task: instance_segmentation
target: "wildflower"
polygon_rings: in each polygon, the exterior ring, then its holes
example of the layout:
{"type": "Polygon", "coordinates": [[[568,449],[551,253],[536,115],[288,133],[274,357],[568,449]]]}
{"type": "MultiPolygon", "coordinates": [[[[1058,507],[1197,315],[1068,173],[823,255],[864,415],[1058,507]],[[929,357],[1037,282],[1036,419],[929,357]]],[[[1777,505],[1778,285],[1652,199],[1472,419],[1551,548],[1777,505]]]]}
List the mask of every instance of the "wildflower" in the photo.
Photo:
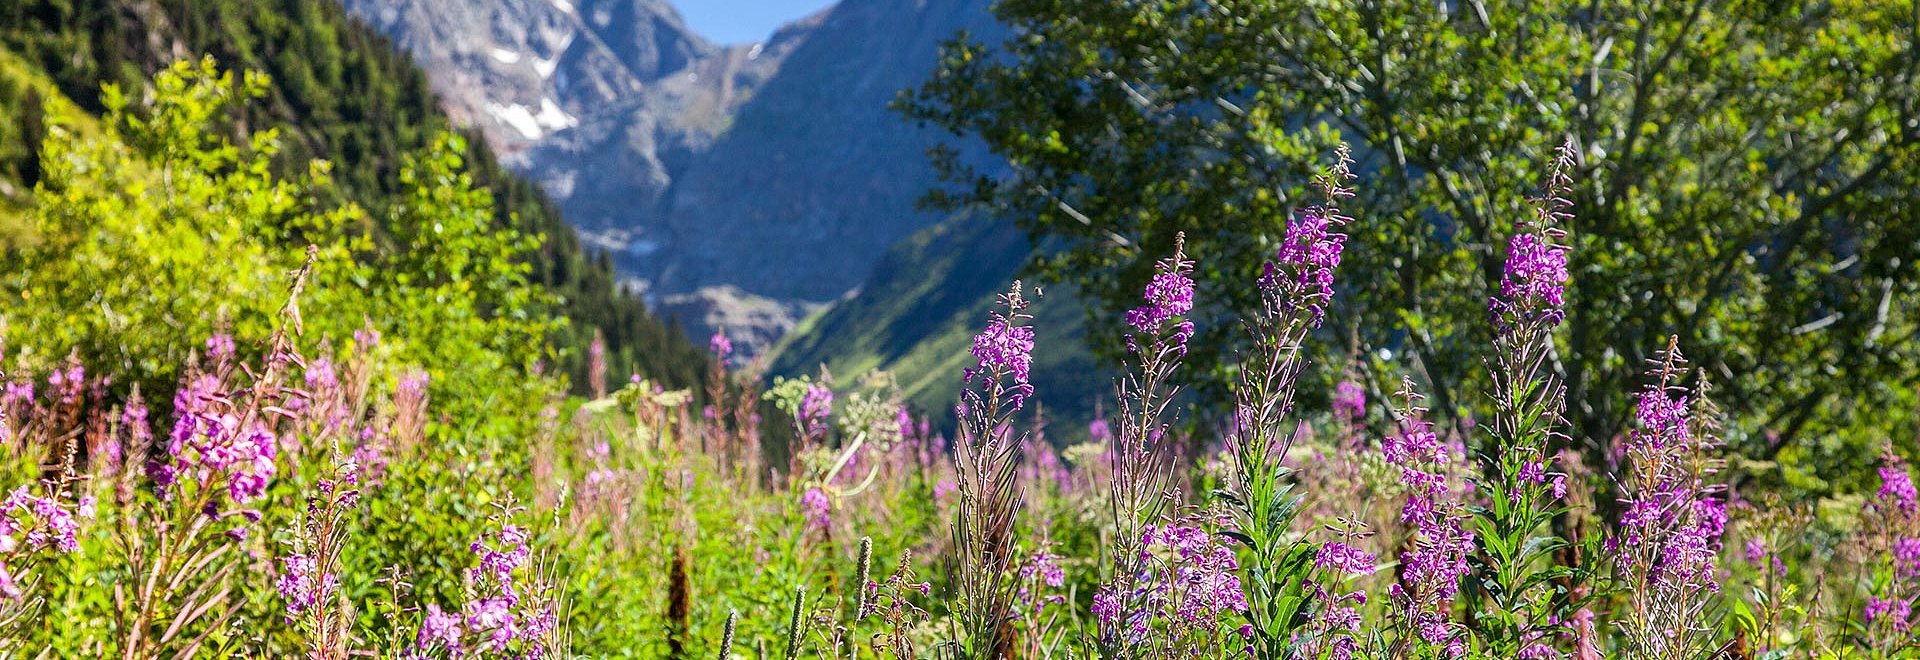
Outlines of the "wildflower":
{"type": "Polygon", "coordinates": [[[1896,632],[1905,633],[1911,626],[1911,602],[1897,598],[1884,600],[1879,598],[1870,596],[1867,600],[1863,616],[1866,623],[1870,625],[1877,621],[1882,620],[1890,621],[1896,632]]]}
{"type": "Polygon", "coordinates": [[[1041,587],[1058,588],[1065,585],[1065,572],[1058,564],[1059,557],[1044,549],[1034,551],[1021,566],[1018,572],[1019,587],[1015,595],[1016,600],[1025,605],[1030,614],[1036,618],[1049,606],[1067,602],[1064,594],[1054,593],[1043,596],[1037,593],[1041,587]]]}
{"type": "Polygon", "coordinates": [[[51,547],[60,552],[69,553],[79,550],[78,534],[80,521],[92,518],[92,498],[87,498],[86,505],[78,516],[58,500],[57,496],[35,496],[28,486],[23,485],[11,492],[4,500],[0,500],[0,552],[11,552],[24,545],[27,550],[35,550],[51,547]]]}
{"type": "MultiPolygon", "coordinates": [[[[80,550],[78,535],[81,521],[93,519],[94,507],[93,497],[84,497],[71,511],[58,498],[58,493],[45,496],[35,496],[28,486],[20,486],[0,501],[0,601],[18,600],[25,595],[6,559],[18,558],[22,552],[28,555],[49,548],[62,553],[71,553],[80,550]]],[[[6,607],[0,603],[0,610],[6,607]]]]}
{"type": "Polygon", "coordinates": [[[1090,441],[1102,443],[1110,442],[1113,436],[1109,423],[1103,418],[1096,417],[1089,424],[1088,428],[1090,441]]]}
{"type": "Polygon", "coordinates": [[[1920,578],[1920,538],[1903,538],[1895,540],[1892,553],[1895,561],[1895,568],[1901,577],[1910,578],[1920,578]]]}
{"type": "Polygon", "coordinates": [[[1375,571],[1375,555],[1341,541],[1334,541],[1323,544],[1316,554],[1315,564],[1317,568],[1358,575],[1369,575],[1375,571]]]}
{"type": "Polygon", "coordinates": [[[470,543],[470,551],[479,556],[478,564],[469,571],[471,577],[477,581],[489,578],[497,583],[511,582],[513,572],[526,564],[529,558],[528,533],[524,528],[508,525],[491,535],[495,543],[490,545],[486,536],[470,543]]]}
{"type": "Polygon", "coordinates": [[[235,344],[232,336],[224,333],[215,333],[206,340],[205,345],[207,357],[216,365],[225,364],[235,355],[235,344]]]}
{"type": "Polygon", "coordinates": [[[1691,655],[1694,647],[1710,643],[1701,624],[1710,594],[1719,590],[1715,565],[1727,521],[1724,500],[1714,495],[1718,488],[1708,483],[1718,466],[1704,455],[1717,445],[1710,406],[1703,400],[1690,402],[1676,384],[1687,374],[1675,340],[1671,340],[1650,374],[1654,377],[1639,397],[1636,410],[1638,427],[1630,432],[1623,448],[1630,466],[1624,485],[1624,510],[1617,538],[1610,541],[1632,594],[1626,627],[1629,646],[1647,655],[1691,655]]]}
{"type": "Polygon", "coordinates": [[[1920,498],[1916,496],[1916,489],[1905,467],[1897,463],[1881,467],[1878,471],[1882,484],[1878,491],[1878,496],[1904,514],[1910,516],[1915,514],[1917,502],[1920,498]]]}
{"type": "Polygon", "coordinates": [[[1461,641],[1448,624],[1448,611],[1469,568],[1467,557],[1474,551],[1475,537],[1464,525],[1468,516],[1462,502],[1448,491],[1443,472],[1451,462],[1453,450],[1442,444],[1430,423],[1423,418],[1424,409],[1417,406],[1419,396],[1405,380],[1399,394],[1405,402],[1401,411],[1402,431],[1385,439],[1380,443],[1388,461],[1402,468],[1403,481],[1411,487],[1400,518],[1416,530],[1412,548],[1401,553],[1400,580],[1389,587],[1389,596],[1406,630],[1428,645],[1449,645],[1448,656],[1461,657],[1450,649],[1461,641]]]}
{"type": "Polygon", "coordinates": [[[1566,233],[1559,225],[1572,216],[1567,210],[1571,203],[1566,199],[1571,180],[1566,171],[1572,167],[1573,148],[1569,143],[1562,147],[1550,175],[1546,192],[1536,205],[1536,215],[1511,236],[1498,295],[1490,298],[1489,306],[1496,328],[1508,332],[1522,327],[1553,326],[1564,320],[1565,285],[1570,278],[1567,261],[1569,247],[1561,243],[1566,233]]]}
{"type": "MultiPolygon", "coordinates": [[[[1181,247],[1177,246],[1174,255],[1157,263],[1155,273],[1142,295],[1146,305],[1127,311],[1126,322],[1143,335],[1156,336],[1162,332],[1164,324],[1192,311],[1194,299],[1194,283],[1190,276],[1193,263],[1185,258],[1181,247]]],[[[1193,331],[1192,323],[1184,321],[1176,325],[1173,340],[1175,346],[1182,350],[1193,331]]],[[[1183,235],[1177,241],[1183,246],[1183,235]]]]}
{"type": "Polygon", "coordinates": [[[366,325],[361,328],[354,331],[353,336],[353,340],[358,350],[366,351],[371,349],[378,345],[381,339],[381,333],[370,325],[366,325]]]}
{"type": "Polygon", "coordinates": [[[811,433],[822,433],[826,428],[827,420],[831,413],[834,395],[831,389],[824,385],[818,383],[809,385],[801,401],[798,409],[800,420],[811,433]]]}
{"type": "Polygon", "coordinates": [[[315,391],[330,390],[339,386],[336,370],[332,362],[323,358],[318,358],[308,362],[304,377],[305,383],[309,391],[315,391]]]}
{"type": "MultiPolygon", "coordinates": [[[[1033,327],[1018,324],[1022,315],[1018,313],[1024,302],[1017,305],[1009,305],[1011,316],[995,313],[984,330],[974,338],[971,354],[978,360],[978,367],[966,369],[966,379],[969,383],[977,375],[994,378],[1004,374],[1012,379],[1011,398],[1012,406],[1018,409],[1033,390],[1029,382],[1032,363],[1031,354],[1035,346],[1035,335],[1033,327]]],[[[1020,301],[1015,293],[1011,298],[1003,294],[1003,300],[1020,301]]]]}
{"type": "Polygon", "coordinates": [[[1223,537],[1208,530],[1209,519],[1195,514],[1158,525],[1145,525],[1138,545],[1140,572],[1129,581],[1107,583],[1095,594],[1093,611],[1104,637],[1115,643],[1128,644],[1140,641],[1158,624],[1175,640],[1196,640],[1210,638],[1221,630],[1222,617],[1246,611],[1250,607],[1238,576],[1239,562],[1223,537]]]}
{"type": "Polygon", "coordinates": [[[1562,657],[1552,646],[1542,643],[1537,642],[1524,647],[1517,656],[1523,660],[1542,660],[1562,657]]]}
{"type": "Polygon", "coordinates": [[[717,358],[723,361],[729,358],[734,349],[732,342],[723,332],[715,332],[710,339],[709,344],[709,351],[717,358]]]}
{"type": "Polygon", "coordinates": [[[428,603],[418,634],[416,649],[423,651],[428,650],[436,644],[458,653],[461,647],[461,621],[459,617],[442,611],[438,604],[428,603]]]}
{"type": "Polygon", "coordinates": [[[801,508],[809,526],[822,531],[828,530],[830,523],[831,502],[825,492],[818,488],[810,488],[803,495],[801,501],[801,508]]]}
{"type": "Polygon", "coordinates": [[[1333,295],[1334,270],[1340,263],[1346,236],[1336,231],[1348,219],[1325,208],[1313,207],[1288,224],[1284,241],[1272,259],[1265,263],[1258,285],[1263,289],[1283,295],[1292,309],[1303,308],[1310,314],[1312,327],[1318,327],[1324,319],[1326,303],[1333,295]]]}
{"type": "Polygon", "coordinates": [[[85,381],[85,369],[76,361],[70,361],[67,369],[54,368],[48,376],[48,384],[54,398],[64,405],[72,405],[78,400],[85,381]]]}
{"type": "Polygon", "coordinates": [[[1335,386],[1333,398],[1333,410],[1335,415],[1347,420],[1357,420],[1365,416],[1366,398],[1364,390],[1359,383],[1349,380],[1343,380],[1335,386]]]}
{"type": "Polygon", "coordinates": [[[4,563],[0,563],[0,600],[19,600],[24,594],[13,576],[8,570],[4,563]]]}
{"type": "Polygon", "coordinates": [[[7,383],[4,387],[4,391],[0,391],[0,401],[6,406],[11,408],[25,404],[29,404],[33,401],[35,394],[35,387],[31,381],[21,380],[7,383]]]}
{"type": "Polygon", "coordinates": [[[296,553],[282,558],[282,571],[276,582],[276,586],[283,599],[287,601],[287,613],[290,621],[303,613],[314,608],[338,590],[337,576],[319,570],[312,556],[296,553]]]}

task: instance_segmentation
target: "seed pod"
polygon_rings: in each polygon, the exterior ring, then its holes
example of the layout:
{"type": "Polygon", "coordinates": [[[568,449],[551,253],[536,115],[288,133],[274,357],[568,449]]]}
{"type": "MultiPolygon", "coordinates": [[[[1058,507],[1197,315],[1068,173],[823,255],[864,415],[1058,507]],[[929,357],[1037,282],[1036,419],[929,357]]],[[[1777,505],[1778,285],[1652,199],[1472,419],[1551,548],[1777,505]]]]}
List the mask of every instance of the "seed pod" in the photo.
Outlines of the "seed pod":
{"type": "Polygon", "coordinates": [[[727,660],[731,657],[738,616],[738,610],[730,610],[729,615],[725,623],[723,634],[719,649],[718,660],[727,660]]]}
{"type": "Polygon", "coordinates": [[[795,594],[795,601],[789,628],[788,641],[788,646],[785,656],[786,660],[795,660],[798,656],[802,635],[802,630],[806,597],[805,586],[796,587],[795,594]]]}
{"type": "Polygon", "coordinates": [[[857,562],[856,580],[854,584],[856,591],[855,601],[856,605],[855,620],[864,618],[867,612],[868,598],[868,586],[870,575],[873,543],[871,537],[862,537],[857,562]]]}

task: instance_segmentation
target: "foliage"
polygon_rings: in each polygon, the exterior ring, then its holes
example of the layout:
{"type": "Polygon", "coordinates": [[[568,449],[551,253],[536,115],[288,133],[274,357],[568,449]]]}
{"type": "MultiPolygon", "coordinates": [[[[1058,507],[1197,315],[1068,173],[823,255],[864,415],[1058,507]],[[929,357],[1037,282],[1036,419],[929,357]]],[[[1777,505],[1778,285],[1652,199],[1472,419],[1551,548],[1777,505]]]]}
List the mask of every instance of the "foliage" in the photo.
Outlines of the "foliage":
{"type": "MultiPolygon", "coordinates": [[[[1595,462],[1632,416],[1624,403],[1610,399],[1671,330],[1705,369],[1721,374],[1716,395],[1736,413],[1728,441],[1765,460],[1782,455],[1792,485],[1822,491],[1862,471],[1879,434],[1904,428],[1920,358],[1914,353],[1915,179],[1920,171],[1912,122],[1920,54],[1908,46],[1916,18],[1908,8],[1855,0],[1802,6],[1763,2],[1323,2],[1231,0],[1200,3],[1010,0],[993,5],[1011,36],[996,45],[956,40],[928,82],[902,99],[907,116],[985,142],[1007,167],[974,171],[949,152],[937,159],[957,186],[932,198],[949,206],[980,204],[1023,225],[1042,249],[1033,264],[1048,279],[1080,285],[1104,321],[1117,320],[1152,256],[1185,231],[1189,251],[1214,265],[1199,277],[1202,292],[1223,304],[1199,321],[1201,364],[1240,347],[1230,320],[1258,310],[1258,299],[1234,279],[1270,255],[1319,153],[1336,140],[1358,143],[1356,169],[1383,183],[1360,192],[1349,267],[1366,275],[1345,288],[1321,340],[1430,374],[1434,406],[1445,416],[1487,412],[1476,350],[1489,339],[1484,302],[1501,277],[1498,243],[1526,214],[1525,185],[1546,144],[1574,141],[1576,183],[1566,194],[1582,211],[1570,234],[1578,280],[1560,336],[1566,348],[1553,368],[1567,385],[1569,426],[1595,462]]],[[[1390,391],[1393,366],[1369,367],[1372,392],[1390,391]]],[[[1199,384],[1217,396],[1233,378],[1224,365],[1199,384]]]]}
{"type": "MultiPolygon", "coordinates": [[[[103,83],[115,83],[136,106],[147,97],[150,77],[173,65],[180,51],[210,54],[222,68],[258,72],[263,86],[248,103],[227,106],[218,126],[228,135],[278,133],[278,150],[264,161],[275,177],[292,182],[307,178],[313,160],[331,162],[327,184],[305,187],[314,212],[332,213],[356,204],[367,211],[355,223],[368,240],[367,251],[396,257],[416,247],[390,220],[401,219],[415,187],[401,175],[455,127],[441,111],[424,74],[390,42],[332,0],[221,0],[180,3],[149,3],[126,0],[22,0],[0,7],[0,58],[48,81],[15,94],[0,82],[0,113],[30,119],[63,97],[79,108],[67,121],[86,122],[81,115],[107,112],[103,83]]],[[[477,139],[447,144],[476,185],[492,194],[491,225],[542,238],[539,246],[515,258],[528,268],[524,276],[553,295],[528,307],[533,316],[566,316],[572,323],[552,329],[553,353],[544,357],[548,368],[567,375],[576,390],[585,392],[589,343],[597,331],[608,346],[605,358],[616,373],[642,373],[683,388],[700,382],[705,357],[672,326],[652,316],[640,299],[623,291],[604,256],[589,255],[547,199],[529,182],[506,171],[477,139]]],[[[32,240],[7,224],[7,206],[27,203],[39,178],[41,132],[25,120],[0,133],[0,248],[32,240]]],[[[247,158],[245,140],[234,140],[247,158]]]]}

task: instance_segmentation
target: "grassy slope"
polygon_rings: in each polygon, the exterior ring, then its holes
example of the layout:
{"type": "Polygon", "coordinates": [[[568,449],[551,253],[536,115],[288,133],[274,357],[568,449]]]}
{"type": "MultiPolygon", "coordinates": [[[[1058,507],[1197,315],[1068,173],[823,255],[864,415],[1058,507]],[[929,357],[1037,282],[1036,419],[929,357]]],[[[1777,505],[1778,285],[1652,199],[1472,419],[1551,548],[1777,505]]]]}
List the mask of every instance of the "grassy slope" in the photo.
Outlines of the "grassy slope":
{"type": "MultiPolygon", "coordinates": [[[[784,375],[811,373],[822,363],[843,383],[873,368],[893,371],[911,405],[950,426],[950,410],[958,394],[964,368],[973,364],[969,351],[972,336],[985,324],[996,298],[1017,277],[1029,247],[1022,233],[1002,223],[964,215],[950,218],[895,245],[855,295],[803,322],[777,349],[769,370],[784,375]]],[[[1033,378],[1038,399],[1053,422],[1054,437],[1072,437],[1091,418],[1095,402],[1111,394],[1111,372],[1096,365],[1082,340],[1085,328],[1081,302],[1071,291],[1048,287],[1029,309],[1035,316],[1036,344],[1033,378]]]]}

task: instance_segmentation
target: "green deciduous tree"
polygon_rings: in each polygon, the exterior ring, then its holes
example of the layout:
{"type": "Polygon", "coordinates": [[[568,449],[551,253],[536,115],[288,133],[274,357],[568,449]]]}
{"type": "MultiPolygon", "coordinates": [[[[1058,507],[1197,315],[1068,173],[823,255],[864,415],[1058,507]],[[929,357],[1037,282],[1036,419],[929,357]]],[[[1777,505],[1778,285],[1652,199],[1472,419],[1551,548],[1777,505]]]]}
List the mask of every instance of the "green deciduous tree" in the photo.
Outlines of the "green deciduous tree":
{"type": "MultiPolygon", "coordinates": [[[[1201,293],[1237,313],[1252,309],[1258,265],[1272,252],[1311,172],[1337,139],[1356,143],[1361,178],[1339,303],[1323,337],[1371,355],[1386,348],[1432,382],[1436,409],[1485,409],[1481,354],[1488,340],[1487,299],[1499,279],[1504,243],[1556,146],[1570,138],[1577,147],[1571,230],[1575,287],[1553,367],[1566,381],[1573,436],[1598,453],[1631,422],[1632,379],[1669,332],[1681,335],[1762,457],[1784,451],[1820,475],[1864,466],[1874,451],[1847,452],[1817,438],[1879,443],[1906,415],[1920,368],[1914,263],[1920,258],[1920,151],[1920,56],[1914,45],[1920,10],[1909,3],[1688,0],[1564,2],[1215,0],[1207,2],[1004,0],[994,10],[1012,33],[1002,44],[954,41],[930,81],[901,100],[909,117],[983,140],[1007,167],[974,170],[950,151],[935,159],[960,186],[933,195],[945,205],[988,204],[1025,226],[1043,249],[1033,265],[1045,275],[1078,283],[1097,301],[1096,319],[1117,319],[1153,260],[1183,230],[1200,265],[1201,293]]],[[[1233,329],[1215,321],[1201,331],[1226,341],[1233,329]]],[[[1789,471],[1803,486],[1826,487],[1808,471],[1789,471]]],[[[1096,333],[1114,353],[1119,333],[1096,333]]]]}

